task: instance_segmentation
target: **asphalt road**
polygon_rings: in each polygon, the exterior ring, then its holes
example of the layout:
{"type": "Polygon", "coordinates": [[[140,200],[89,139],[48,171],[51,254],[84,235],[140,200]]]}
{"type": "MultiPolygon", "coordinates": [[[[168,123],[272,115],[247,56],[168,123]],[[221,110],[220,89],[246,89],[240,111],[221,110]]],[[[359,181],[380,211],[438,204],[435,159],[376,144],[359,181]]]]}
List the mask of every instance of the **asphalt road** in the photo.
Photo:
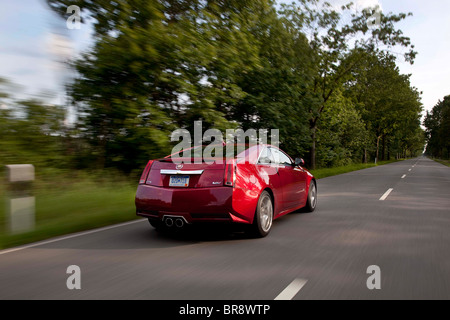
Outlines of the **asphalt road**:
{"type": "Polygon", "coordinates": [[[318,180],[319,198],[318,209],[313,213],[294,213],[275,221],[270,235],[263,239],[251,239],[240,233],[210,232],[203,231],[181,235],[169,235],[156,232],[143,220],[14,251],[0,251],[0,299],[226,299],[273,300],[289,287],[292,299],[450,299],[450,168],[424,158],[420,158],[318,180]],[[81,270],[81,290],[67,290],[67,267],[71,265],[78,265],[81,270]],[[366,283],[368,277],[367,268],[372,265],[380,266],[381,290],[368,290],[366,283]],[[384,201],[379,200],[389,189],[393,189],[384,201]]]}

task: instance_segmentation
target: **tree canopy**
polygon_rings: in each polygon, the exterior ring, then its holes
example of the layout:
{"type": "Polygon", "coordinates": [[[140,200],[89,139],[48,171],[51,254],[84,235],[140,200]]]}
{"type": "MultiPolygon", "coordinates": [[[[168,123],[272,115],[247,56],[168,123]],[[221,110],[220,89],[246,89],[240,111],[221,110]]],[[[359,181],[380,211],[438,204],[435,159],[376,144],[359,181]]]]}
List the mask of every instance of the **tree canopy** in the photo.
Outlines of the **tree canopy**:
{"type": "MultiPolygon", "coordinates": [[[[77,75],[66,87],[70,102],[76,109],[76,122],[68,126],[63,124],[64,107],[45,105],[38,101],[15,101],[24,110],[21,116],[11,112],[11,108],[1,110],[0,134],[4,139],[2,143],[18,144],[29,135],[52,140],[45,147],[60,148],[59,152],[45,151],[54,154],[63,154],[71,167],[117,168],[127,173],[140,169],[148,159],[167,155],[171,148],[170,133],[177,128],[193,129],[195,120],[203,120],[203,130],[215,128],[223,131],[228,128],[279,129],[282,148],[293,156],[310,157],[309,166],[332,166],[372,160],[416,155],[423,148],[424,134],[420,126],[422,107],[418,90],[410,85],[409,75],[400,74],[391,50],[396,47],[405,47],[404,60],[413,63],[416,53],[409,39],[395,25],[410,14],[380,13],[379,26],[370,27],[367,22],[376,11],[372,7],[357,12],[352,4],[337,8],[317,0],[300,0],[297,4],[277,6],[272,0],[233,0],[128,0],[124,1],[92,0],[47,0],[49,7],[65,19],[70,15],[65,12],[69,5],[78,5],[82,11],[82,22],[92,21],[94,45],[80,57],[70,63],[77,75]],[[16,126],[25,126],[24,121],[30,121],[31,126],[13,138],[16,126]]],[[[4,155],[2,161],[14,161],[4,155]]]]}
{"type": "Polygon", "coordinates": [[[424,122],[424,126],[426,127],[426,136],[427,144],[426,153],[431,156],[444,159],[450,159],[450,96],[446,96],[434,106],[431,112],[427,112],[424,122]]]}

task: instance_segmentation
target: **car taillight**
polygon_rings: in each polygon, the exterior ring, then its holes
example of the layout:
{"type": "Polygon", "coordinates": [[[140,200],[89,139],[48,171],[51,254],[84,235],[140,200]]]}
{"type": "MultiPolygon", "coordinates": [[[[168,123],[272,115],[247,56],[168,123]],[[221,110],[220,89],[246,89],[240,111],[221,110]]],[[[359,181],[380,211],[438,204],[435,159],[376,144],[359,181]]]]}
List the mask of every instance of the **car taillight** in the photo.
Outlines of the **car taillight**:
{"type": "Polygon", "coordinates": [[[224,180],[224,185],[234,187],[235,181],[235,162],[233,161],[231,161],[226,164],[224,180]]]}
{"type": "Polygon", "coordinates": [[[140,184],[145,184],[147,177],[153,163],[153,160],[150,160],[147,164],[140,178],[139,183],[140,184]]]}

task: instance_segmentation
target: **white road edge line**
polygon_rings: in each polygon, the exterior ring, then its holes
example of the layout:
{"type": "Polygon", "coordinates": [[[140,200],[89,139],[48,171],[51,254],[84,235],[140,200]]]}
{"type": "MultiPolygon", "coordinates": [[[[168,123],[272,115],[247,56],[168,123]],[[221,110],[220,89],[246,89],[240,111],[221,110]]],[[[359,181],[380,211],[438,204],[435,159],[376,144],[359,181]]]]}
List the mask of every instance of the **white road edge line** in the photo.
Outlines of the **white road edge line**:
{"type": "Polygon", "coordinates": [[[64,236],[56,238],[51,240],[36,242],[31,244],[13,248],[11,249],[0,250],[0,255],[1,255],[18,251],[39,246],[44,245],[51,243],[65,240],[86,235],[90,234],[104,231],[125,226],[139,222],[146,221],[146,219],[139,219],[128,222],[117,224],[110,226],[95,229],[87,231],[72,234],[68,236],[64,236]]]}
{"type": "Polygon", "coordinates": [[[295,296],[302,288],[307,282],[307,280],[297,278],[288,285],[274,300],[292,300],[295,296]]]}
{"type": "Polygon", "coordinates": [[[384,195],[378,200],[382,201],[385,201],[390,194],[390,193],[395,189],[391,188],[389,189],[388,189],[384,195]]]}
{"type": "Polygon", "coordinates": [[[404,179],[406,176],[406,174],[404,174],[401,179],[404,179]]]}

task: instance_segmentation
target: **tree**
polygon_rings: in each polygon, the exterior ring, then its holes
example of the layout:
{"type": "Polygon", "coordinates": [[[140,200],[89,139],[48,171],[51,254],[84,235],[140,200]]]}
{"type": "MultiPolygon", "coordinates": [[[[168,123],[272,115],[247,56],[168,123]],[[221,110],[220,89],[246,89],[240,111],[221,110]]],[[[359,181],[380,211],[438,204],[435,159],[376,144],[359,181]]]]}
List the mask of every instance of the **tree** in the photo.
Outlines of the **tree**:
{"type": "Polygon", "coordinates": [[[230,120],[238,121],[243,129],[253,128],[258,129],[279,129],[282,148],[291,154],[302,155],[308,151],[310,141],[307,119],[307,107],[312,99],[308,89],[313,78],[313,53],[305,36],[297,30],[290,20],[283,17],[279,17],[273,7],[268,7],[262,14],[258,14],[260,18],[252,31],[252,37],[257,38],[258,66],[244,72],[237,72],[236,85],[243,94],[240,98],[230,105],[230,112],[227,113],[230,120]]]}
{"type": "Polygon", "coordinates": [[[23,99],[18,99],[13,93],[12,84],[0,77],[0,164],[31,163],[40,168],[47,167],[54,167],[64,168],[67,164],[64,157],[62,138],[63,123],[65,115],[64,110],[61,106],[45,104],[37,98],[23,99]]]}
{"type": "Polygon", "coordinates": [[[342,166],[361,161],[364,156],[364,151],[370,141],[370,134],[359,112],[351,100],[343,96],[341,92],[337,92],[331,97],[330,104],[331,107],[324,110],[318,124],[317,137],[317,164],[321,167],[325,167],[342,166]]]}
{"type": "Polygon", "coordinates": [[[433,157],[450,159],[450,96],[446,96],[436,104],[430,112],[427,112],[424,122],[424,126],[426,127],[426,136],[427,146],[426,153],[433,157]]]}
{"type": "MultiPolygon", "coordinates": [[[[78,109],[85,138],[89,141],[98,159],[98,167],[115,166],[127,172],[150,157],[161,156],[169,151],[169,133],[177,127],[192,129],[193,121],[201,119],[206,125],[221,129],[236,126],[224,116],[244,94],[236,83],[238,75],[252,69],[258,64],[257,41],[251,32],[259,18],[258,14],[270,7],[269,2],[261,0],[245,1],[145,1],[133,0],[117,2],[111,1],[86,1],[69,2],[79,6],[94,21],[95,41],[94,48],[73,64],[79,75],[69,87],[69,94],[78,109]]],[[[63,16],[69,1],[48,0],[49,5],[63,16]]]]}
{"type": "MultiPolygon", "coordinates": [[[[372,54],[365,54],[365,58],[360,61],[358,69],[353,72],[353,79],[346,83],[347,90],[346,95],[350,97],[354,101],[361,113],[363,119],[367,125],[367,129],[372,132],[375,138],[376,149],[375,158],[384,161],[390,138],[396,137],[405,143],[411,135],[415,136],[417,128],[420,128],[420,120],[422,108],[420,100],[420,94],[417,89],[412,87],[409,79],[411,75],[402,75],[395,63],[395,57],[387,53],[380,52],[372,54]]],[[[405,151],[409,146],[403,145],[405,151]]]]}
{"type": "Polygon", "coordinates": [[[387,51],[396,46],[403,46],[409,49],[404,56],[406,61],[413,63],[416,53],[408,37],[403,36],[402,31],[395,28],[395,24],[412,14],[385,14],[377,12],[377,8],[368,8],[359,12],[353,11],[353,2],[337,9],[325,1],[319,9],[319,0],[301,0],[298,4],[284,5],[281,14],[289,18],[305,34],[310,36],[310,45],[317,54],[316,64],[317,69],[312,90],[316,97],[316,103],[310,106],[309,115],[309,121],[311,133],[311,166],[315,169],[316,157],[316,134],[318,122],[323,111],[329,107],[329,102],[334,93],[349,79],[363,57],[365,52],[372,52],[378,50],[387,51]],[[380,14],[379,25],[375,28],[370,28],[368,22],[375,13],[380,14]],[[347,18],[350,22],[346,23],[347,18]]]}
{"type": "Polygon", "coordinates": [[[387,155],[393,147],[403,148],[407,140],[404,135],[397,135],[396,129],[415,125],[395,113],[410,109],[418,95],[410,88],[408,76],[397,76],[392,66],[384,66],[377,61],[396,45],[408,48],[404,58],[412,63],[416,54],[409,40],[393,25],[406,18],[407,14],[380,14],[380,25],[370,29],[367,23],[376,9],[366,9],[357,13],[350,4],[338,9],[326,3],[319,9],[320,0],[301,0],[298,5],[284,5],[278,13],[272,0],[240,0],[163,0],[91,1],[47,0],[51,8],[65,16],[68,4],[81,6],[84,18],[88,17],[93,21],[95,46],[73,65],[79,75],[69,87],[69,94],[79,113],[79,135],[89,142],[99,168],[114,166],[127,172],[142,165],[148,158],[165,155],[170,147],[169,134],[175,128],[193,129],[194,120],[203,120],[205,130],[211,127],[222,129],[234,127],[280,129],[282,147],[291,154],[310,154],[312,168],[318,163],[325,165],[367,159],[367,153],[373,149],[387,155]],[[381,95],[385,91],[375,89],[383,72],[399,81],[405,104],[398,99],[383,101],[381,95]],[[370,87],[371,98],[359,99],[348,93],[359,88],[365,89],[364,85],[370,87]],[[376,135],[377,147],[372,147],[366,139],[376,135]],[[316,148],[335,148],[330,154],[316,148]],[[346,122],[337,123],[341,112],[346,122]],[[336,140],[332,139],[331,133],[337,134],[336,140]],[[328,128],[331,123],[335,131],[328,128]]]}
{"type": "MultiPolygon", "coordinates": [[[[358,52],[359,60],[358,64],[344,84],[347,96],[351,96],[365,123],[367,130],[376,138],[375,159],[383,160],[390,157],[390,138],[397,137],[406,141],[410,134],[420,128],[420,120],[422,108],[420,100],[420,94],[417,89],[410,85],[410,75],[402,75],[397,67],[395,57],[388,53],[381,51],[373,52],[358,52]]],[[[408,144],[403,150],[410,149],[408,144]]]]}

